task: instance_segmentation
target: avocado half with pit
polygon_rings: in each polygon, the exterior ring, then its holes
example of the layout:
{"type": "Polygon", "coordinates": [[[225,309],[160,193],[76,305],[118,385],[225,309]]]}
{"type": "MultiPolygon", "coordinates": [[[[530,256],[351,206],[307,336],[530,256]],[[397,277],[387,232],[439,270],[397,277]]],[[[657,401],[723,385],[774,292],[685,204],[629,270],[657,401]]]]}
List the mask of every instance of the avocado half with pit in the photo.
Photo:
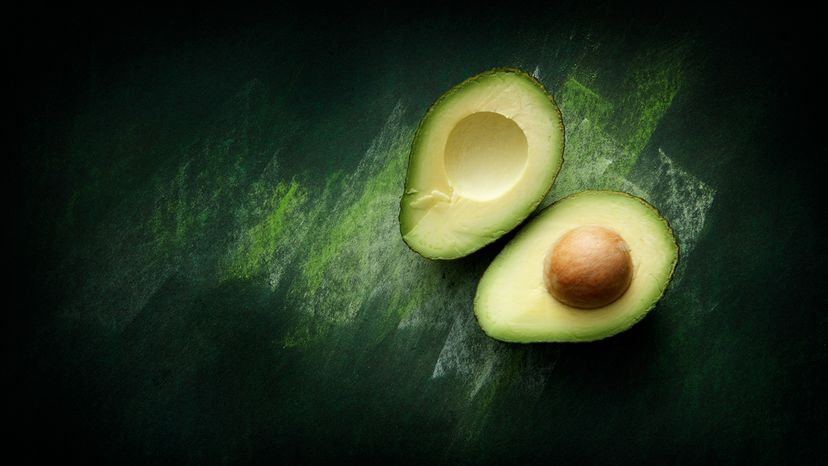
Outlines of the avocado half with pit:
{"type": "Polygon", "coordinates": [[[534,77],[518,69],[494,69],[470,78],[446,92],[432,105],[421,121],[412,144],[399,218],[402,237],[410,248],[425,257],[433,259],[452,259],[465,256],[492,242],[514,228],[533,212],[549,191],[563,162],[564,130],[561,114],[554,100],[534,77]]]}
{"type": "Polygon", "coordinates": [[[626,330],[640,320],[653,308],[668,286],[678,260],[678,247],[668,222],[645,200],[625,193],[606,191],[585,191],[565,198],[546,208],[521,229],[492,262],[480,280],[474,302],[474,310],[479,324],[486,334],[496,339],[511,342],[573,342],[599,340],[626,330]]]}

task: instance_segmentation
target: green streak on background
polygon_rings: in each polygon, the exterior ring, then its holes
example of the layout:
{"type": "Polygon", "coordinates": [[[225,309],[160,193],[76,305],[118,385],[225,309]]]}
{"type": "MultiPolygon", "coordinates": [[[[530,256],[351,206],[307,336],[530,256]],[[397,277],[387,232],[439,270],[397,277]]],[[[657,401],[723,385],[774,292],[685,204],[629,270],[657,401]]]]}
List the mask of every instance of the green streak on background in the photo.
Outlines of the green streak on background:
{"type": "Polygon", "coordinates": [[[636,54],[627,65],[622,78],[607,78],[599,80],[604,74],[597,69],[589,73],[577,67],[565,81],[561,89],[556,92],[564,118],[566,133],[565,163],[553,188],[552,198],[557,199],[584,189],[623,190],[626,186],[626,179],[679,89],[681,82],[681,64],[685,53],[684,48],[673,46],[656,52],[650,51],[636,54]],[[602,92],[612,97],[602,97],[602,92]]]}
{"type": "Polygon", "coordinates": [[[299,187],[298,182],[294,181],[288,184],[281,182],[277,184],[264,208],[264,218],[250,229],[243,234],[239,241],[239,246],[232,254],[232,258],[227,271],[227,276],[246,279],[259,275],[266,268],[266,263],[277,250],[277,245],[280,238],[284,233],[284,223],[290,221],[296,222],[299,215],[299,210],[305,203],[307,193],[299,187]]]}

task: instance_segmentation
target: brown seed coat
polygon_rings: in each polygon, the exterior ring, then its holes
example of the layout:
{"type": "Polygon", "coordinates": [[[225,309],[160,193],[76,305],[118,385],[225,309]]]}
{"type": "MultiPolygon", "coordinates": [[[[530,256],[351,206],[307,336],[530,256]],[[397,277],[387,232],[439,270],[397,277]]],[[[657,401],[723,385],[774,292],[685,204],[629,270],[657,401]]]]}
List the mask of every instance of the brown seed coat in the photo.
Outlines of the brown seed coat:
{"type": "Polygon", "coordinates": [[[561,302],[570,306],[586,309],[594,309],[608,305],[623,295],[631,283],[633,269],[628,245],[618,233],[606,227],[594,225],[587,225],[568,230],[552,247],[544,260],[544,272],[545,282],[549,293],[561,302]]]}

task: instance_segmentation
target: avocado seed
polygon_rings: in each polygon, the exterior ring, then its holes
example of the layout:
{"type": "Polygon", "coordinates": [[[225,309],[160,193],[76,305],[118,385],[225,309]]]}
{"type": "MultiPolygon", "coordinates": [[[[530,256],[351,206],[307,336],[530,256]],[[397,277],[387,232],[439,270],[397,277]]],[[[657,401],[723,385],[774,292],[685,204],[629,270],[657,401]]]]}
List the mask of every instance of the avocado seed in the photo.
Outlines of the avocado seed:
{"type": "Polygon", "coordinates": [[[544,274],[546,286],[550,294],[564,304],[578,308],[593,309],[608,305],[623,295],[631,283],[633,269],[628,245],[618,233],[602,226],[586,225],[567,231],[552,247],[544,260],[544,274]]]}

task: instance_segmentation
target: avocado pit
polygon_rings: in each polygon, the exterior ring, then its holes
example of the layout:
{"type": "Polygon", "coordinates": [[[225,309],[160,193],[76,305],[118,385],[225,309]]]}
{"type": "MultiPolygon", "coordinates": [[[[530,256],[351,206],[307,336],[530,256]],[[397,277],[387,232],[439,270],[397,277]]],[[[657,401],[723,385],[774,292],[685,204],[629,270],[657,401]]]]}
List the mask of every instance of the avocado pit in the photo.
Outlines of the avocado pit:
{"type": "Polygon", "coordinates": [[[548,292],[559,301],[570,306],[585,309],[593,309],[605,306],[620,298],[629,287],[632,279],[632,264],[628,245],[618,233],[603,226],[585,225],[573,229],[564,234],[550,249],[544,261],[544,277],[548,292]]]}

